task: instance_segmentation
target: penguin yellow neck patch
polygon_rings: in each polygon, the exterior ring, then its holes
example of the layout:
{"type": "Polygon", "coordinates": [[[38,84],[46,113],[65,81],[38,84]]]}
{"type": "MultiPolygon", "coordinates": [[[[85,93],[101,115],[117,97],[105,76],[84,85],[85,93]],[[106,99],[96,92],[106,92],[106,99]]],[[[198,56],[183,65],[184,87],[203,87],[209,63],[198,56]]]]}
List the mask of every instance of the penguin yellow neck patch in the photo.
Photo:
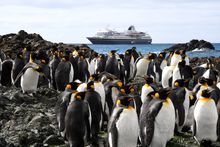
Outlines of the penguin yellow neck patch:
{"type": "Polygon", "coordinates": [[[170,98],[167,98],[163,103],[164,106],[168,107],[170,104],[170,98]]]}
{"type": "Polygon", "coordinates": [[[145,88],[149,88],[151,86],[149,84],[145,84],[144,87],[145,88]]]}
{"type": "Polygon", "coordinates": [[[213,99],[207,98],[200,98],[199,101],[206,103],[204,102],[209,102],[213,99]]]}

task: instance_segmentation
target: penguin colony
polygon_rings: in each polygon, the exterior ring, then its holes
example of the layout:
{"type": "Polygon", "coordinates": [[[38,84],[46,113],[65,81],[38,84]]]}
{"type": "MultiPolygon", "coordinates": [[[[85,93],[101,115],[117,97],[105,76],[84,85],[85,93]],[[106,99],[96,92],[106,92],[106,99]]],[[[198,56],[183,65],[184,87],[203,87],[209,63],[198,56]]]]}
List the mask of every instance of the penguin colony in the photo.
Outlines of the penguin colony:
{"type": "Polygon", "coordinates": [[[186,132],[192,132],[193,136],[200,146],[210,146],[215,142],[220,139],[220,89],[219,76],[214,64],[209,59],[206,64],[192,68],[189,63],[189,59],[185,52],[181,50],[177,50],[168,53],[162,52],[158,54],[152,53],[145,55],[138,54],[135,48],[129,49],[123,54],[118,54],[116,50],[109,51],[109,55],[99,54],[91,50],[90,54],[87,55],[77,47],[73,50],[65,50],[53,49],[47,52],[34,52],[25,48],[18,53],[16,58],[12,60],[1,51],[0,64],[0,83],[4,86],[12,86],[21,87],[22,91],[28,95],[32,96],[37,92],[37,88],[42,86],[55,89],[61,93],[55,109],[56,113],[59,131],[68,145],[72,147],[83,147],[87,145],[98,146],[99,135],[100,131],[107,131],[108,146],[113,147],[165,147],[168,141],[176,135],[186,132]]]}

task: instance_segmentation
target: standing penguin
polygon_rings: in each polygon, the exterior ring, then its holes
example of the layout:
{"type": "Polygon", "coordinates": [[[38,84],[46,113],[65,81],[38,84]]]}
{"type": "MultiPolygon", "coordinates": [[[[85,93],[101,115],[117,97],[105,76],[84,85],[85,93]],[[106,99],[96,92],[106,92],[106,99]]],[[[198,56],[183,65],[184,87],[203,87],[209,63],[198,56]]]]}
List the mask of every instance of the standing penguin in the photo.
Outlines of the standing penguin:
{"type": "Polygon", "coordinates": [[[63,132],[65,128],[65,117],[67,109],[68,106],[71,100],[71,96],[76,96],[74,95],[78,92],[76,90],[79,85],[79,83],[74,82],[70,82],[72,83],[67,84],[64,92],[62,92],[56,104],[55,108],[57,119],[59,130],[60,131],[62,136],[64,135],[63,132]]]}
{"type": "Polygon", "coordinates": [[[95,69],[95,73],[97,74],[105,71],[106,62],[106,58],[104,54],[99,54],[99,57],[96,62],[95,69]]]}
{"type": "Polygon", "coordinates": [[[72,82],[74,74],[74,70],[71,63],[69,61],[69,55],[64,55],[62,58],[61,62],[59,64],[56,69],[55,74],[55,78],[56,86],[58,91],[64,91],[65,89],[65,85],[69,83],[70,82],[72,82]]]}
{"type": "Polygon", "coordinates": [[[189,109],[190,102],[189,100],[190,96],[190,92],[185,85],[185,80],[183,79],[179,79],[174,82],[175,88],[173,88],[171,92],[170,97],[173,103],[175,109],[176,115],[176,127],[175,131],[181,133],[181,131],[184,125],[185,124],[189,109]]]}
{"type": "Polygon", "coordinates": [[[12,81],[11,77],[13,65],[13,61],[10,59],[6,59],[8,60],[4,60],[2,63],[2,68],[1,79],[0,83],[1,81],[1,85],[9,87],[12,85],[12,81]]]}
{"type": "Polygon", "coordinates": [[[51,83],[51,87],[52,87],[56,90],[57,90],[55,78],[55,73],[56,69],[59,64],[61,60],[60,60],[58,51],[55,51],[53,54],[52,60],[51,60],[49,64],[50,70],[51,83]]]}
{"type": "Polygon", "coordinates": [[[88,65],[88,62],[86,60],[84,55],[82,54],[84,53],[79,53],[78,66],[78,75],[79,75],[78,79],[82,82],[87,82],[89,78],[90,73],[89,75],[88,65]]]}
{"type": "Polygon", "coordinates": [[[32,93],[30,94],[36,93],[38,84],[38,80],[39,80],[40,73],[42,73],[42,69],[39,65],[35,63],[36,58],[36,54],[32,53],[31,52],[30,57],[29,64],[28,62],[19,74],[16,79],[15,82],[15,84],[20,77],[21,75],[21,86],[23,93],[32,93]]]}
{"type": "Polygon", "coordinates": [[[174,107],[172,101],[168,98],[169,90],[165,89],[161,89],[157,92],[156,92],[150,102],[146,101],[145,102],[142,106],[140,117],[140,138],[142,146],[152,146],[152,147],[156,146],[161,147],[165,147],[167,142],[168,141],[172,138],[174,134],[175,118],[175,112],[174,107]]]}
{"type": "Polygon", "coordinates": [[[148,58],[149,57],[144,57],[137,59],[135,63],[135,66],[134,77],[139,77],[137,76],[143,77],[141,76],[147,75],[148,68],[150,61],[148,58]]]}
{"type": "Polygon", "coordinates": [[[94,83],[95,82],[91,81],[87,84],[87,90],[85,96],[85,101],[87,101],[89,105],[91,112],[91,119],[92,117],[91,126],[91,131],[92,139],[91,137],[92,144],[98,144],[98,134],[100,130],[102,122],[102,108],[101,97],[94,89],[94,83]]]}
{"type": "Polygon", "coordinates": [[[145,85],[142,86],[141,95],[141,100],[143,104],[146,100],[147,96],[150,92],[157,90],[156,89],[156,85],[153,84],[153,78],[149,77],[148,77],[144,79],[146,80],[146,81],[145,85]]]}
{"type": "Polygon", "coordinates": [[[89,124],[89,108],[87,103],[83,100],[85,95],[85,92],[78,92],[73,98],[73,99],[68,106],[65,117],[65,127],[64,134],[65,138],[69,143],[70,147],[84,147],[85,141],[84,143],[84,138],[86,138],[87,134],[90,134],[88,126],[89,124]]]}
{"type": "Polygon", "coordinates": [[[134,99],[127,96],[120,96],[122,97],[118,97],[117,102],[110,119],[108,126],[108,139],[110,147],[121,147],[119,146],[126,147],[135,147],[137,146],[138,134],[139,129],[138,120],[137,114],[135,109],[134,108],[134,99]]]}
{"type": "Polygon", "coordinates": [[[212,142],[217,140],[217,128],[218,114],[215,102],[214,101],[210,96],[211,96],[211,92],[208,90],[203,90],[201,94],[201,97],[199,97],[195,105],[194,114],[193,134],[193,135],[198,142],[202,145],[211,146],[211,144],[212,142]]]}
{"type": "Polygon", "coordinates": [[[120,78],[120,72],[118,60],[116,56],[116,50],[112,50],[112,52],[111,50],[108,56],[108,60],[107,58],[106,64],[105,71],[114,75],[119,78],[120,78]]]}

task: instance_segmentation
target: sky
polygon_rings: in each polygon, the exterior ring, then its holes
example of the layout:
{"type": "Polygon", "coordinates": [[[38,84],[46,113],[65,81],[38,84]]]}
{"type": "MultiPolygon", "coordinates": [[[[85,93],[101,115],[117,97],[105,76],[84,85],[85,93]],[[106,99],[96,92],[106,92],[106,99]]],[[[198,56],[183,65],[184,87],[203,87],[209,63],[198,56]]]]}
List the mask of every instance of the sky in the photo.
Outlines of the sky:
{"type": "Polygon", "coordinates": [[[30,33],[38,33],[45,39],[52,42],[77,43],[90,43],[85,37],[92,36],[98,31],[105,28],[110,28],[119,31],[125,31],[130,25],[134,25],[137,31],[142,31],[150,34],[154,43],[176,43],[187,42],[193,39],[203,39],[215,43],[220,42],[220,0],[0,0],[0,35],[11,33],[16,33],[20,30],[24,30],[30,33]]]}

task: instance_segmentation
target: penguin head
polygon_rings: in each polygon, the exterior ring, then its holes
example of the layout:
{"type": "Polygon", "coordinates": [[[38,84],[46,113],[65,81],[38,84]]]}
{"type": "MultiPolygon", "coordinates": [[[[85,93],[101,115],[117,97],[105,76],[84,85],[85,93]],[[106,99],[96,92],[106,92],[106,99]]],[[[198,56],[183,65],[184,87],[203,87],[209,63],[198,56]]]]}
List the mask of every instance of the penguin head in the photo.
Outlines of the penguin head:
{"type": "Polygon", "coordinates": [[[205,98],[210,98],[211,96],[211,91],[207,89],[206,89],[201,92],[201,96],[205,98]]]}
{"type": "Polygon", "coordinates": [[[23,54],[24,53],[20,52],[15,56],[19,59],[23,59],[23,54]]]}
{"type": "Polygon", "coordinates": [[[91,81],[99,81],[99,74],[92,74],[89,79],[91,81]]]}
{"type": "Polygon", "coordinates": [[[109,53],[110,58],[111,57],[115,55],[118,50],[111,50],[109,53]]]}
{"type": "Polygon", "coordinates": [[[134,93],[134,89],[133,86],[129,85],[124,85],[120,88],[120,92],[126,94],[134,93]]]}
{"type": "Polygon", "coordinates": [[[124,107],[128,109],[134,109],[134,98],[132,98],[128,96],[124,95],[126,96],[121,96],[117,98],[116,105],[120,107],[124,107]]]}
{"type": "Polygon", "coordinates": [[[158,54],[158,57],[162,59],[164,59],[166,55],[166,52],[162,52],[158,54]]]}
{"type": "Polygon", "coordinates": [[[94,88],[94,81],[91,81],[87,83],[87,90],[94,90],[95,86],[94,88]]]}
{"type": "Polygon", "coordinates": [[[74,82],[69,83],[67,84],[65,89],[68,90],[76,90],[80,84],[81,83],[78,83],[74,81],[74,82]]]}
{"type": "Polygon", "coordinates": [[[105,59],[105,55],[103,54],[99,54],[99,58],[100,60],[104,60],[105,59]]]}
{"type": "Polygon", "coordinates": [[[61,58],[63,62],[64,61],[69,61],[69,53],[68,52],[64,52],[61,57],[63,58],[61,58]]]}
{"type": "Polygon", "coordinates": [[[157,56],[155,53],[149,53],[148,55],[148,59],[151,60],[155,59],[157,56]]]}
{"type": "Polygon", "coordinates": [[[132,54],[132,49],[129,49],[125,51],[125,56],[128,56],[132,54]]]}
{"type": "Polygon", "coordinates": [[[121,88],[123,85],[124,84],[120,81],[118,81],[115,83],[117,87],[121,88]]]}
{"type": "Polygon", "coordinates": [[[154,96],[159,99],[164,100],[166,100],[169,95],[171,91],[169,88],[162,88],[160,89],[156,92],[155,92],[154,96]]]}
{"type": "Polygon", "coordinates": [[[152,84],[154,81],[152,77],[148,76],[145,78],[146,84],[152,84]]]}
{"type": "Polygon", "coordinates": [[[180,53],[180,50],[175,50],[174,53],[174,55],[180,55],[181,51],[180,53]]]}
{"type": "Polygon", "coordinates": [[[207,81],[205,77],[201,77],[198,79],[198,83],[200,83],[202,85],[207,85],[207,81]]]}
{"type": "Polygon", "coordinates": [[[179,79],[175,81],[174,84],[175,87],[184,87],[185,85],[185,80],[183,79],[179,79]]]}
{"type": "Polygon", "coordinates": [[[79,100],[77,101],[84,100],[86,92],[73,92],[74,95],[75,93],[74,97],[71,98],[74,100],[79,100]]]}

